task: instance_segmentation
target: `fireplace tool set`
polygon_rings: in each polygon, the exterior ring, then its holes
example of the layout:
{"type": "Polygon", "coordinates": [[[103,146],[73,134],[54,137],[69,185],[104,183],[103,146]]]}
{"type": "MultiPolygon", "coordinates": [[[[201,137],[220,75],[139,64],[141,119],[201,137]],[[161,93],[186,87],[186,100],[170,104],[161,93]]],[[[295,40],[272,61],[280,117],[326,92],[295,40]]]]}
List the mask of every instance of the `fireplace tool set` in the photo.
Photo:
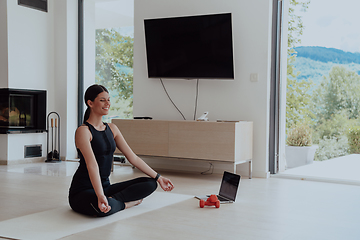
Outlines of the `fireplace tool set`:
{"type": "Polygon", "coordinates": [[[60,162],[60,117],[58,113],[56,112],[50,112],[47,117],[47,158],[45,162],[60,162]]]}

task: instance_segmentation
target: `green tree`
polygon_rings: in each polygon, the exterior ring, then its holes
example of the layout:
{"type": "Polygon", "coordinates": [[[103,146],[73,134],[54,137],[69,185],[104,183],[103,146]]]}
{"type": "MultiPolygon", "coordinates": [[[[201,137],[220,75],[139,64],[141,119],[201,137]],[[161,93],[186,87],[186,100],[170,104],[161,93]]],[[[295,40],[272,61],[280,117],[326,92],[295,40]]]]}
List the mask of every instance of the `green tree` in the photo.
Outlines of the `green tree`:
{"type": "Polygon", "coordinates": [[[347,136],[349,144],[349,152],[352,154],[360,154],[360,126],[352,126],[354,127],[350,127],[347,133],[347,136]]]}
{"type": "Polygon", "coordinates": [[[340,137],[345,135],[350,127],[358,124],[358,120],[356,119],[349,119],[345,109],[330,117],[332,118],[328,119],[324,119],[324,118],[318,120],[318,121],[315,125],[315,129],[313,136],[313,140],[316,144],[317,143],[321,140],[335,138],[335,139],[339,139],[340,137]]]}
{"type": "MultiPolygon", "coordinates": [[[[96,37],[95,41],[96,53],[95,61],[96,61],[95,67],[96,71],[96,82],[105,86],[110,90],[118,92],[116,102],[126,102],[127,107],[126,114],[130,114],[131,108],[133,104],[132,98],[133,92],[133,48],[134,38],[127,36],[122,36],[117,29],[111,28],[113,29],[100,29],[96,30],[96,37]]],[[[112,108],[116,107],[112,104],[112,108]]]]}
{"type": "Polygon", "coordinates": [[[308,81],[304,80],[299,81],[296,79],[287,78],[287,93],[286,116],[286,126],[288,130],[292,126],[300,123],[304,123],[312,125],[312,119],[314,119],[314,115],[310,107],[312,105],[311,98],[310,90],[313,83],[310,79],[308,81]]]}
{"type": "Polygon", "coordinates": [[[301,11],[306,12],[310,3],[310,1],[302,1],[290,0],[290,2],[288,14],[289,21],[288,22],[288,52],[292,53],[296,52],[291,48],[294,48],[297,44],[301,43],[301,39],[300,38],[303,33],[304,28],[302,20],[302,17],[295,14],[296,7],[297,9],[299,6],[301,11]]]}
{"type": "Polygon", "coordinates": [[[316,107],[315,110],[317,118],[321,123],[322,121],[332,119],[334,116],[343,112],[350,119],[355,119],[359,118],[360,96],[360,76],[355,72],[349,70],[343,66],[334,66],[329,73],[328,77],[324,76],[322,81],[318,88],[315,91],[313,97],[313,101],[316,107]]]}
{"type": "Polygon", "coordinates": [[[288,27],[288,46],[287,50],[288,54],[287,63],[287,90],[286,113],[286,127],[288,130],[291,126],[300,122],[310,122],[312,118],[312,113],[308,107],[311,100],[311,96],[309,91],[313,83],[311,79],[298,81],[296,78],[299,74],[294,67],[294,63],[296,59],[296,52],[294,48],[297,44],[301,43],[300,37],[303,33],[304,26],[302,21],[302,17],[295,14],[295,9],[299,7],[302,11],[306,11],[310,2],[311,1],[303,2],[294,0],[290,0],[290,5],[288,14],[289,18],[288,27]]]}
{"type": "Polygon", "coordinates": [[[315,132],[313,136],[313,141],[317,143],[319,147],[315,157],[316,160],[325,160],[336,157],[347,155],[350,149],[348,143],[347,134],[352,127],[359,125],[359,118],[360,78],[356,72],[349,70],[343,66],[334,66],[330,71],[328,76],[324,76],[321,83],[314,92],[313,98],[314,106],[314,110],[316,117],[315,132]]]}
{"type": "Polygon", "coordinates": [[[350,127],[359,124],[360,90],[360,76],[355,72],[349,70],[343,66],[334,66],[329,73],[329,76],[324,76],[319,86],[314,90],[313,99],[313,107],[315,115],[315,126],[316,132],[314,135],[314,142],[318,142],[327,139],[340,139],[341,136],[345,135],[350,127]]]}

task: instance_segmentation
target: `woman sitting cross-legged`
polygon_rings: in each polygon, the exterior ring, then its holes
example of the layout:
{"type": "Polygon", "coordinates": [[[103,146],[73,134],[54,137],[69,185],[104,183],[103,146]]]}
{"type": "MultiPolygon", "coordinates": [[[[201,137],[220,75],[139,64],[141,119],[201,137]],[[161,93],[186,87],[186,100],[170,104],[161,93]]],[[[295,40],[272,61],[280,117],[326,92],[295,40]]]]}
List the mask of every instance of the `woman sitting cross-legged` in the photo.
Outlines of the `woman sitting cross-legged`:
{"type": "Polygon", "coordinates": [[[164,191],[171,191],[174,187],[170,180],[158,174],[133,152],[126,142],[116,125],[102,122],[102,116],[107,115],[110,107],[110,98],[107,89],[103,86],[94,84],[85,91],[85,102],[88,108],[85,113],[84,120],[84,124],[77,129],[75,135],[75,142],[80,158],[80,164],[73,177],[69,191],[69,204],[74,211],[87,215],[100,217],[110,215],[114,213],[141,203],[143,199],[153,193],[157,189],[157,182],[164,191]],[[150,177],[142,177],[122,182],[111,184],[109,178],[111,171],[113,159],[113,154],[117,146],[131,164],[150,177]]]}

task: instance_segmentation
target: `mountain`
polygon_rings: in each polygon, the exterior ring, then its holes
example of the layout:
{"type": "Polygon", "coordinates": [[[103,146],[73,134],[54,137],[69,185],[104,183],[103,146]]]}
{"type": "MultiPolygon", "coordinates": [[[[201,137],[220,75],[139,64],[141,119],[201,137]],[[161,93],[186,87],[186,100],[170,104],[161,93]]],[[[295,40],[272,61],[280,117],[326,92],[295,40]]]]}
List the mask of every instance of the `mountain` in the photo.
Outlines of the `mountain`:
{"type": "Polygon", "coordinates": [[[323,62],[325,63],[330,62],[337,63],[341,64],[356,63],[360,64],[360,53],[356,53],[346,52],[339,49],[322,47],[318,47],[300,46],[293,49],[297,52],[297,56],[300,57],[308,58],[312,60],[323,62]]]}
{"type": "Polygon", "coordinates": [[[323,78],[323,76],[328,76],[330,71],[333,66],[340,65],[346,67],[346,68],[359,74],[360,76],[360,53],[355,53],[345,52],[341,50],[337,49],[321,47],[298,47],[294,48],[297,53],[296,62],[295,60],[294,66],[296,70],[299,74],[297,78],[298,80],[305,79],[311,79],[317,86],[323,78]]]}

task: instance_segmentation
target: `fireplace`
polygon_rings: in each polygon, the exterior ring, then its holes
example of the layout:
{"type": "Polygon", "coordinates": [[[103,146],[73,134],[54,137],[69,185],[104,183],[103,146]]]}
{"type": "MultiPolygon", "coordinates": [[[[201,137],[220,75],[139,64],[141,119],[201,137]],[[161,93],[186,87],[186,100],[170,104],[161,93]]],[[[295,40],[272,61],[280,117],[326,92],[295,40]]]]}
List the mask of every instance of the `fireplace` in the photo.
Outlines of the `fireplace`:
{"type": "Polygon", "coordinates": [[[0,134],[19,133],[31,133],[42,132],[46,131],[46,91],[42,90],[26,90],[20,89],[2,88],[0,91],[0,134]]]}

